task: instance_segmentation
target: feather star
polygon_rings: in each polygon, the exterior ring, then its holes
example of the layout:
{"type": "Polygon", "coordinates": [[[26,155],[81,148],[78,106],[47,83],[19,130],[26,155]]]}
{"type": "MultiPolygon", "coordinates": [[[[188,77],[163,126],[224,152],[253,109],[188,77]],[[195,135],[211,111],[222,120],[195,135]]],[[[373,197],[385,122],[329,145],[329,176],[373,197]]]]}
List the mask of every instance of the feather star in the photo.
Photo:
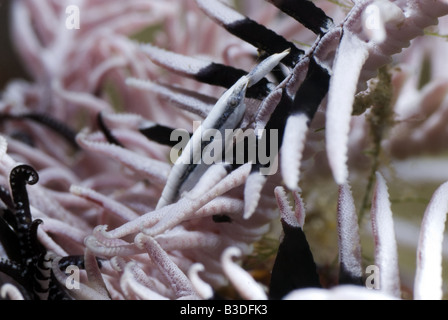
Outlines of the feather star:
{"type": "MultiPolygon", "coordinates": [[[[396,228],[388,188],[393,176],[383,168],[374,168],[370,182],[376,181],[371,197],[370,226],[374,246],[373,261],[381,273],[379,289],[371,290],[365,277],[361,244],[364,221],[358,218],[353,191],[361,163],[350,162],[363,152],[369,132],[366,126],[380,106],[374,104],[381,87],[381,67],[387,65],[414,41],[427,41],[417,37],[448,13],[447,0],[357,0],[344,11],[334,4],[304,0],[268,0],[264,7],[255,1],[238,1],[241,12],[220,0],[74,1],[82,13],[82,28],[73,31],[64,26],[65,1],[12,1],[12,38],[32,81],[10,80],[0,96],[0,156],[1,240],[2,271],[17,281],[3,284],[0,293],[3,299],[49,298],[98,299],[219,299],[219,289],[231,285],[243,299],[398,299],[402,297],[396,228]],[[337,285],[330,287],[321,282],[319,264],[306,227],[312,227],[314,205],[327,195],[318,188],[311,190],[327,172],[337,187],[337,203],[331,211],[336,220],[339,265],[337,285]],[[253,145],[270,151],[239,163],[234,159],[196,167],[206,146],[202,132],[213,128],[221,133],[226,129],[256,132],[251,144],[241,144],[245,153],[253,145]],[[262,284],[245,269],[245,260],[273,231],[278,239],[268,281],[262,284]],[[14,186],[20,167],[40,177],[39,183],[18,192],[14,186]],[[171,136],[180,128],[189,142],[176,161],[167,161],[168,155],[178,154],[171,136]],[[78,267],[80,274],[79,289],[68,288],[67,265],[78,267]],[[142,44],[131,38],[143,29],[151,30],[151,43],[142,44]],[[40,279],[21,283],[18,269],[40,279]],[[280,10],[295,21],[277,17],[280,10]],[[296,37],[306,39],[307,46],[297,44],[296,37]],[[356,109],[364,97],[367,105],[356,109]],[[26,219],[26,224],[16,223],[14,219],[26,219]],[[202,124],[192,130],[193,120],[202,124]],[[22,249],[18,258],[13,249],[22,249]]],[[[445,150],[448,83],[445,79],[420,83],[406,65],[414,66],[431,55],[431,61],[446,61],[446,49],[440,47],[432,52],[398,56],[404,65],[390,76],[388,103],[394,108],[392,133],[380,145],[393,156],[404,158],[429,148],[445,150]]],[[[434,193],[424,214],[416,251],[417,262],[412,294],[415,299],[442,299],[442,241],[448,205],[446,181],[434,193]]],[[[409,164],[394,159],[393,167],[408,180],[438,179],[408,168],[409,164]]],[[[434,162],[420,162],[422,169],[433,169],[434,162]]],[[[237,149],[239,142],[231,140],[231,150],[237,149]]]]}

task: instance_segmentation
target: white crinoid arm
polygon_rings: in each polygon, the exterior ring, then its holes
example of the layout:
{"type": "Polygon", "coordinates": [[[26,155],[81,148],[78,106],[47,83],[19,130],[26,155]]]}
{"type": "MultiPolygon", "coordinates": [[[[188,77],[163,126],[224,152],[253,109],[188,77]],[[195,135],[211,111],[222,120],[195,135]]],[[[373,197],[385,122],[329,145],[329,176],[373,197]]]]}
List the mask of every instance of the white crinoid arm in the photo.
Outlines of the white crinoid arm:
{"type": "Polygon", "coordinates": [[[353,103],[355,94],[364,88],[366,81],[374,76],[378,68],[390,62],[392,55],[398,53],[404,48],[409,46],[411,40],[423,34],[424,28],[437,24],[437,18],[448,14],[448,5],[446,1],[432,0],[416,0],[400,1],[378,0],[364,0],[357,1],[342,25],[343,32],[340,44],[337,50],[333,66],[333,73],[330,84],[327,111],[326,138],[330,164],[335,180],[339,184],[345,183],[348,179],[347,156],[348,134],[350,130],[350,123],[353,103]]]}

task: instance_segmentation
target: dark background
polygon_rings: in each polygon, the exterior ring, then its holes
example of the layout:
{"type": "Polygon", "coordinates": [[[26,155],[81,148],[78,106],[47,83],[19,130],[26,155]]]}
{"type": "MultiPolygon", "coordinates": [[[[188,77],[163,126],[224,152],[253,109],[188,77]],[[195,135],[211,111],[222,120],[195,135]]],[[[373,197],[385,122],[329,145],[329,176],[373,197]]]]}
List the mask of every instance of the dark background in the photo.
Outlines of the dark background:
{"type": "Polygon", "coordinates": [[[9,17],[10,7],[13,0],[0,0],[0,91],[2,91],[9,80],[13,78],[24,78],[29,79],[26,73],[21,65],[20,58],[14,50],[10,37],[10,19],[9,17]]]}

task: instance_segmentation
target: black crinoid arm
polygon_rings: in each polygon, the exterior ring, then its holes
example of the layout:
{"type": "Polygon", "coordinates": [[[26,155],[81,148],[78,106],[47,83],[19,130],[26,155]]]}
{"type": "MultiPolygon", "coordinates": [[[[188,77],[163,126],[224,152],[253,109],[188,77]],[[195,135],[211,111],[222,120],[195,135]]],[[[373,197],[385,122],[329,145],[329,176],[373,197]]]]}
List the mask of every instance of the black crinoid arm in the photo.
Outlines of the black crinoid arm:
{"type": "MultiPolygon", "coordinates": [[[[22,164],[13,168],[10,173],[10,193],[4,185],[0,189],[0,198],[4,205],[0,217],[0,242],[7,257],[0,258],[0,278],[2,283],[13,282],[19,289],[25,299],[35,300],[68,298],[67,294],[57,283],[51,273],[51,256],[40,242],[37,235],[38,229],[43,220],[32,218],[26,185],[33,185],[38,182],[39,176],[35,169],[28,165],[22,164]]],[[[78,257],[77,261],[83,260],[78,257]]]]}
{"type": "Polygon", "coordinates": [[[1,188],[1,199],[5,205],[2,211],[0,222],[1,227],[0,240],[7,257],[0,260],[0,271],[14,280],[23,287],[25,293],[24,296],[31,299],[36,298],[35,290],[36,284],[34,278],[36,271],[38,262],[46,253],[44,248],[37,238],[37,233],[38,225],[43,222],[39,219],[33,220],[31,214],[26,184],[32,185],[38,182],[38,174],[31,166],[23,164],[13,168],[10,173],[10,187],[11,193],[4,187],[1,188]]]}

